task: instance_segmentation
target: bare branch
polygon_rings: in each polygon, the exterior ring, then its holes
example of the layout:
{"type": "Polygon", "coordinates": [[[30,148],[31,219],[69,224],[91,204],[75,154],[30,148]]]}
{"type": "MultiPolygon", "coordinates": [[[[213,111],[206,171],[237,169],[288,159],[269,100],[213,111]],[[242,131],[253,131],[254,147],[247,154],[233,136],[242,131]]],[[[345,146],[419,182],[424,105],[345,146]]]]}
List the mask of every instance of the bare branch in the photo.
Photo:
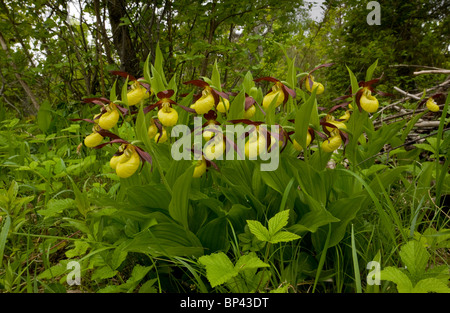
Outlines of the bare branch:
{"type": "Polygon", "coordinates": [[[427,74],[450,74],[450,70],[443,69],[439,69],[437,70],[426,70],[415,72],[413,72],[414,75],[427,74]]]}

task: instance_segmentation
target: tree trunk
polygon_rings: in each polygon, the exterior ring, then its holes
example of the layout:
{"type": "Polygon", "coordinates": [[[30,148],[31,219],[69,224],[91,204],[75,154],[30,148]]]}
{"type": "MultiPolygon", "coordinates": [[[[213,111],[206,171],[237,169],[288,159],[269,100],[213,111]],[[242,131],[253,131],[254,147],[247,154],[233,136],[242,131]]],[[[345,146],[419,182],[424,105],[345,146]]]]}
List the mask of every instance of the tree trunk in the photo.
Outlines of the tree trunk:
{"type": "Polygon", "coordinates": [[[112,30],[114,45],[121,61],[121,70],[126,72],[134,76],[139,76],[140,72],[139,61],[130,36],[129,30],[127,25],[120,25],[123,21],[120,19],[126,16],[126,0],[109,0],[107,3],[109,13],[109,17],[112,30]]]}
{"type": "Polygon", "coordinates": [[[33,105],[33,113],[36,113],[39,109],[40,106],[34,94],[29,86],[22,78],[16,65],[11,57],[6,41],[3,36],[1,32],[0,33],[0,44],[6,55],[8,59],[10,59],[9,63],[13,70],[14,70],[14,74],[27,95],[30,99],[33,105]]]}

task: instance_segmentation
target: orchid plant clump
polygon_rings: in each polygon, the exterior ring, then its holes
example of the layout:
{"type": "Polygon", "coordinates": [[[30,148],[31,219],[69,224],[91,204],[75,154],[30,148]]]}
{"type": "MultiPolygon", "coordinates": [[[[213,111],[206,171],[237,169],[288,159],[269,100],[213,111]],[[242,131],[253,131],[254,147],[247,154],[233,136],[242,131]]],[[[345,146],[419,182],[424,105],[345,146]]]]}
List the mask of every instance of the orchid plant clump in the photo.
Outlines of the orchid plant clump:
{"type": "MultiPolygon", "coordinates": [[[[199,267],[216,268],[214,260],[224,257],[217,253],[230,250],[229,236],[232,230],[236,241],[236,255],[243,255],[242,260],[250,258],[262,268],[269,267],[268,259],[274,254],[274,244],[298,240],[310,233],[314,255],[325,255],[322,250],[336,245],[345,237],[349,223],[357,216],[359,210],[377,202],[373,190],[383,192],[402,172],[375,164],[376,157],[387,146],[399,142],[405,135],[398,135],[406,121],[401,121],[375,129],[373,118],[379,115],[388,94],[375,88],[382,78],[372,78],[376,63],[369,67],[364,81],[359,81],[349,68],[351,92],[337,98],[338,104],[328,103],[323,97],[327,92],[327,85],[318,81],[318,71],[326,71],[333,63],[320,65],[307,72],[297,73],[294,60],[287,57],[288,69],[285,77],[266,76],[254,79],[250,71],[246,73],[241,84],[228,91],[222,83],[217,62],[212,68],[211,77],[203,77],[178,84],[174,77],[168,82],[164,75],[161,54],[159,50],[154,66],[147,60],[144,65],[144,77],[138,79],[127,73],[117,71],[111,72],[118,77],[108,97],[85,98],[82,102],[99,106],[100,110],[90,118],[76,119],[92,124],[92,131],[83,139],[83,144],[94,151],[105,148],[108,155],[108,174],[120,181],[121,203],[128,203],[127,208],[119,207],[119,212],[126,210],[126,224],[136,209],[136,227],[126,226],[136,230],[116,247],[126,247],[117,254],[144,250],[148,255],[191,258],[199,267]],[[124,79],[120,94],[116,95],[116,85],[119,79],[124,79]],[[276,166],[265,169],[271,158],[277,158],[276,166]],[[264,261],[254,256],[265,248],[264,261]],[[196,261],[206,254],[212,257],[196,261]],[[268,221],[268,227],[261,225],[268,221]]],[[[266,272],[255,268],[251,275],[255,280],[244,281],[249,291],[261,290],[263,283],[273,278],[264,276],[266,272]]],[[[438,113],[441,98],[436,95],[425,98],[419,105],[425,105],[430,114],[438,113]]],[[[217,280],[206,275],[215,286],[222,284],[235,291],[236,283],[227,279],[230,271],[224,271],[217,280]]],[[[320,274],[317,270],[316,281],[320,274]]]]}

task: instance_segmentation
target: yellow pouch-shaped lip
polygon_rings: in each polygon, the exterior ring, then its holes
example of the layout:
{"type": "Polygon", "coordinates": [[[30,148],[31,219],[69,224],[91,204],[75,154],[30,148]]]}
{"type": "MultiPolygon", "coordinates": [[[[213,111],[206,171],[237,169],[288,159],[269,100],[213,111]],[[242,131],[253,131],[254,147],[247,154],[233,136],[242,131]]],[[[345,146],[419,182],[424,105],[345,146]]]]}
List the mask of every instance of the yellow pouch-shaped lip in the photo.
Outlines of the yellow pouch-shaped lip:
{"type": "Polygon", "coordinates": [[[283,103],[284,99],[284,94],[281,88],[277,90],[272,90],[271,92],[264,96],[263,101],[263,107],[266,109],[268,109],[274,98],[278,95],[278,97],[275,104],[275,107],[277,107],[283,103]]]}
{"type": "Polygon", "coordinates": [[[438,105],[436,103],[433,98],[429,98],[426,103],[426,107],[431,111],[434,112],[438,112],[440,109],[438,105]]]}
{"type": "Polygon", "coordinates": [[[157,133],[158,133],[158,129],[156,125],[154,124],[153,124],[149,126],[148,131],[148,135],[150,139],[154,138],[157,133]]]}
{"type": "Polygon", "coordinates": [[[196,112],[198,114],[204,114],[208,112],[213,108],[214,104],[214,97],[209,91],[206,95],[204,94],[191,106],[196,112]]]}
{"type": "Polygon", "coordinates": [[[323,141],[322,145],[321,146],[323,151],[328,152],[332,152],[339,148],[342,142],[340,135],[337,135],[332,137],[327,140],[323,141]]]}
{"type": "Polygon", "coordinates": [[[84,139],[84,143],[86,146],[91,148],[96,146],[100,144],[102,141],[104,137],[102,137],[99,133],[95,132],[89,135],[84,139]]]}
{"type": "Polygon", "coordinates": [[[266,151],[267,146],[266,148],[267,143],[265,139],[262,135],[258,135],[256,140],[251,138],[246,142],[245,147],[245,154],[247,158],[252,159],[256,158],[258,156],[263,152],[266,151]]]}
{"type": "MultiPolygon", "coordinates": [[[[302,151],[303,149],[301,145],[294,139],[293,141],[293,145],[296,150],[298,151],[302,151]]],[[[307,135],[307,137],[306,146],[310,146],[308,145],[310,144],[312,139],[311,135],[308,130],[307,135]]]]}
{"type": "Polygon", "coordinates": [[[217,105],[217,111],[224,113],[228,111],[230,104],[228,99],[225,99],[223,97],[217,105]]]}
{"type": "Polygon", "coordinates": [[[158,118],[162,125],[168,127],[176,125],[176,124],[178,120],[178,114],[176,110],[171,107],[166,107],[168,108],[161,108],[158,112],[158,118]]]}
{"type": "Polygon", "coordinates": [[[127,148],[127,149],[124,153],[119,160],[119,161],[116,166],[116,173],[119,177],[123,178],[127,178],[131,176],[136,172],[139,167],[140,163],[140,159],[139,155],[135,150],[134,148],[127,148]]]}
{"type": "Polygon", "coordinates": [[[168,138],[166,129],[164,127],[162,130],[162,134],[161,134],[158,132],[155,136],[154,138],[155,142],[162,143],[166,142],[168,138]],[[159,138],[159,142],[158,140],[159,138]]]}
{"type": "Polygon", "coordinates": [[[193,176],[195,178],[201,177],[206,171],[206,161],[203,157],[202,160],[199,160],[196,165],[194,169],[193,176]]]}
{"type": "Polygon", "coordinates": [[[378,99],[370,94],[363,94],[360,99],[360,104],[363,110],[364,110],[369,113],[373,113],[377,111],[379,106],[379,104],[378,99]]]}
{"type": "Polygon", "coordinates": [[[102,115],[99,119],[98,125],[103,129],[108,130],[114,127],[117,123],[119,119],[120,115],[117,109],[114,107],[109,111],[103,114],[102,115]]]}
{"type": "MultiPolygon", "coordinates": [[[[345,123],[339,121],[331,120],[332,121],[327,121],[327,123],[329,123],[335,126],[339,129],[345,129],[347,128],[345,124],[345,123]]],[[[335,130],[335,128],[329,127],[327,125],[326,129],[330,132],[333,132],[331,131],[335,130]]]]}
{"type": "Polygon", "coordinates": [[[324,87],[321,83],[315,82],[313,80],[313,85],[311,89],[309,81],[307,78],[306,83],[306,88],[310,93],[311,91],[317,88],[316,93],[316,95],[322,94],[324,91],[324,87]]]}
{"type": "Polygon", "coordinates": [[[144,88],[139,85],[134,88],[127,93],[127,98],[128,104],[129,106],[133,106],[137,104],[143,100],[149,97],[149,93],[147,92],[146,88],[144,88]]]}
{"type": "Polygon", "coordinates": [[[248,108],[248,109],[244,111],[244,116],[243,114],[244,119],[249,119],[253,117],[256,112],[256,108],[255,105],[253,105],[248,108]]]}
{"type": "Polygon", "coordinates": [[[343,115],[339,117],[339,120],[342,120],[339,122],[344,122],[348,121],[351,116],[350,112],[351,111],[347,110],[346,111],[343,115]]]}
{"type": "Polygon", "coordinates": [[[208,141],[204,149],[204,153],[205,157],[209,160],[213,160],[219,158],[222,156],[226,148],[226,143],[222,140],[219,142],[220,139],[211,139],[214,141],[208,141]]]}

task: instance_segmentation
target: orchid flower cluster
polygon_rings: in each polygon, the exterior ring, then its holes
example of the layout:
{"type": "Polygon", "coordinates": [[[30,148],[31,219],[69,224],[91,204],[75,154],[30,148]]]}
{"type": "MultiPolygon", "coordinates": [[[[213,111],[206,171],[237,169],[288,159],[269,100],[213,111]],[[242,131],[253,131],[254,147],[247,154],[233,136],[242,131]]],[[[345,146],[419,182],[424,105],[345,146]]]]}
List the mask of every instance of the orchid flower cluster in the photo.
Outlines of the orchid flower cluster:
{"type": "MultiPolygon", "coordinates": [[[[199,92],[193,95],[190,105],[182,105],[176,101],[176,92],[172,89],[155,92],[148,81],[143,78],[137,79],[128,73],[117,71],[111,73],[127,79],[122,92],[122,99],[113,101],[104,97],[83,99],[84,103],[92,103],[100,106],[100,112],[91,119],[79,119],[93,124],[92,131],[84,140],[85,147],[99,149],[107,145],[119,144],[118,151],[110,158],[110,166],[120,178],[126,178],[132,176],[144,162],[152,163],[152,157],[137,144],[128,142],[117,135],[117,125],[142,109],[144,113],[150,115],[147,136],[157,144],[170,144],[170,128],[179,124],[179,110],[175,109],[176,106],[195,116],[202,116],[206,121],[202,126],[202,135],[205,140],[215,143],[206,147],[200,160],[196,160],[193,177],[202,177],[210,167],[218,168],[214,162],[215,156],[223,154],[227,148],[227,144],[231,139],[215,135],[214,126],[220,126],[217,116],[225,118],[225,123],[237,124],[238,123],[255,126],[256,136],[250,136],[245,145],[245,157],[259,157],[263,151],[272,149],[276,141],[281,153],[289,143],[299,154],[319,137],[318,146],[324,153],[332,153],[348,143],[349,139],[346,123],[350,118],[354,109],[351,104],[356,104],[358,110],[373,114],[379,109],[379,102],[375,94],[382,96],[391,95],[377,90],[373,87],[381,78],[358,82],[359,89],[353,94],[345,95],[334,100],[346,100],[342,103],[334,106],[325,113],[320,121],[321,130],[309,125],[306,134],[305,148],[295,140],[293,126],[282,128],[276,136],[261,127],[267,120],[255,120],[255,115],[258,109],[266,116],[266,111],[275,109],[275,114],[284,114],[287,101],[292,98],[292,103],[296,106],[297,91],[303,87],[310,94],[321,95],[325,90],[324,84],[316,81],[312,73],[321,68],[330,67],[334,63],[328,63],[319,66],[304,74],[299,83],[300,88],[290,86],[285,82],[273,77],[263,77],[252,80],[256,83],[265,81],[272,85],[260,101],[256,101],[255,93],[245,94],[245,100],[241,119],[227,120],[227,115],[234,104],[232,97],[237,93],[225,92],[206,79],[200,79],[184,82],[184,86],[195,86],[199,92]],[[335,114],[338,110],[342,110],[341,114],[335,114]],[[148,114],[156,110],[155,114],[148,114]],[[103,142],[106,137],[109,141],[103,142]]],[[[426,102],[427,109],[434,112],[440,109],[432,96],[426,102]]],[[[288,122],[295,123],[295,119],[288,122]]]]}

